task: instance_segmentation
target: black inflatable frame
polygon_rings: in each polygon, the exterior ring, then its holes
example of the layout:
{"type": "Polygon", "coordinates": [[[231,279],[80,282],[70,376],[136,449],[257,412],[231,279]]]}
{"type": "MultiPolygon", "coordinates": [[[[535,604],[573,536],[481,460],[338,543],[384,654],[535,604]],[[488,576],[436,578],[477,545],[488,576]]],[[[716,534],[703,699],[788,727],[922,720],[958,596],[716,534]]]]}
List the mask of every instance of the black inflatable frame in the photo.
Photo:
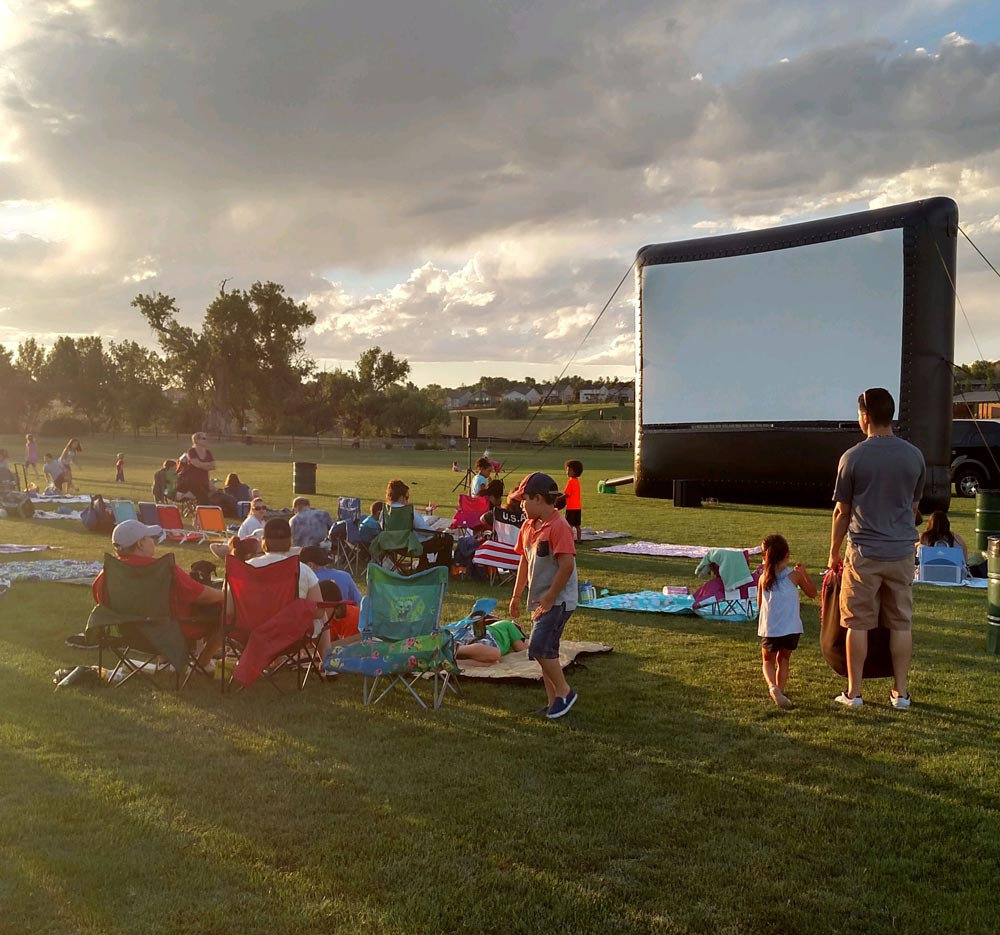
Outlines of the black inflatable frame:
{"type": "Polygon", "coordinates": [[[775,505],[830,506],[837,464],[842,452],[862,439],[857,422],[800,422],[689,424],[646,424],[643,419],[642,274],[644,267],[774,251],[902,228],[903,299],[900,386],[894,430],[922,450],[927,464],[927,477],[921,510],[948,509],[951,493],[950,465],[953,377],[955,270],[959,210],[953,199],[938,198],[765,230],[647,246],[638,251],[636,266],[636,340],[637,344],[635,486],[638,497],[673,498],[677,505],[696,506],[709,497],[729,502],[775,505]]]}

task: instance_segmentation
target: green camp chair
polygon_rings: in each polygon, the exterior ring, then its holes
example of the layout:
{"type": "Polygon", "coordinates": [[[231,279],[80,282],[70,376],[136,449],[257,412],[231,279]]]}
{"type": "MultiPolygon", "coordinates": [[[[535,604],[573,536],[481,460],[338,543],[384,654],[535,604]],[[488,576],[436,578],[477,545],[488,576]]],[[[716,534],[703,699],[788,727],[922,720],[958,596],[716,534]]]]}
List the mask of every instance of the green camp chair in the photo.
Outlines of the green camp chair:
{"type": "Polygon", "coordinates": [[[374,562],[383,565],[388,562],[390,569],[402,575],[412,572],[416,562],[423,554],[423,547],[414,529],[414,509],[412,504],[392,506],[387,505],[383,511],[383,529],[369,546],[369,552],[374,562]]]}
{"type": "Polygon", "coordinates": [[[179,622],[172,614],[170,596],[175,562],[173,554],[167,554],[147,565],[133,566],[105,553],[104,560],[104,586],[109,604],[97,604],[91,612],[86,628],[88,633],[96,632],[99,652],[98,663],[103,672],[105,652],[110,652],[117,661],[109,677],[109,684],[120,686],[137,674],[148,679],[158,670],[161,659],[165,658],[175,669],[177,687],[185,685],[195,670],[209,676],[196,662],[196,658],[184,635],[179,622]],[[116,677],[121,670],[127,673],[120,681],[116,677]]]}
{"type": "Polygon", "coordinates": [[[396,688],[403,689],[425,709],[428,705],[415,689],[425,675],[431,675],[433,708],[438,709],[449,689],[458,693],[457,685],[450,677],[458,672],[454,654],[454,641],[451,633],[440,628],[440,616],[449,570],[441,565],[407,576],[400,576],[372,562],[367,570],[367,593],[361,608],[361,641],[333,644],[324,661],[324,669],[329,672],[350,672],[364,676],[362,701],[365,705],[378,703],[396,688]]]}

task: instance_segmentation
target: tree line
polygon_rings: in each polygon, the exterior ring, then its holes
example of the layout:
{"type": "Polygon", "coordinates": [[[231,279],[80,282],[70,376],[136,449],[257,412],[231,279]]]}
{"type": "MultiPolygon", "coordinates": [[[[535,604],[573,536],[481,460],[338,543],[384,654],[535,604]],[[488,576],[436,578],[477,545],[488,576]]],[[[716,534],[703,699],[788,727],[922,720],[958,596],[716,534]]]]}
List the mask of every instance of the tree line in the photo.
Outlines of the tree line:
{"type": "Polygon", "coordinates": [[[60,336],[48,350],[31,337],[19,344],[15,353],[0,347],[0,430],[11,432],[72,433],[76,424],[90,431],[161,429],[184,432],[201,425],[223,433],[285,433],[314,434],[340,432],[354,436],[436,431],[450,421],[441,387],[419,388],[409,381],[410,364],[376,346],[364,351],[352,369],[321,372],[305,351],[304,330],[315,323],[315,315],[306,304],[293,301],[278,283],[257,281],[247,290],[222,288],[206,310],[200,331],[180,323],[176,299],[159,293],[136,295],[131,304],[150,326],[159,347],[159,353],[130,340],[105,342],[100,336],[60,336]]]}

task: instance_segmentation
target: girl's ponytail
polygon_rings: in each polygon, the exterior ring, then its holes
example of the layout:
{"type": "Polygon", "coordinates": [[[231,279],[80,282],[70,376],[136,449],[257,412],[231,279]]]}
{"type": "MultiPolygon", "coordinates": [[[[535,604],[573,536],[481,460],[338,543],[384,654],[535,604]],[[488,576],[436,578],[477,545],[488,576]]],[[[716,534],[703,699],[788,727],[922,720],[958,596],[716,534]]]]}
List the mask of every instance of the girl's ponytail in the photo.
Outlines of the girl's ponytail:
{"type": "Polygon", "coordinates": [[[778,564],[789,556],[789,547],[785,538],[779,534],[773,534],[764,538],[762,543],[763,559],[763,569],[760,580],[763,590],[770,591],[776,581],[778,564]]]}

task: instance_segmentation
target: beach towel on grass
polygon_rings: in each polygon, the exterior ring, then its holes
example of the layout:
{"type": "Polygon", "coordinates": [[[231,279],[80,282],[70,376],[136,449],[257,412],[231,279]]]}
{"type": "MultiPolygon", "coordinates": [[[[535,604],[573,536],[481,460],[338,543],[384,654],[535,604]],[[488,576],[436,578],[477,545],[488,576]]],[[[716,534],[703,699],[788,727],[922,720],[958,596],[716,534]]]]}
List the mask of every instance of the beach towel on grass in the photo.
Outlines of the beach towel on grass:
{"type": "Polygon", "coordinates": [[[626,532],[606,530],[595,530],[589,527],[583,527],[581,531],[581,541],[593,541],[614,539],[629,538],[630,534],[626,532]]]}
{"type": "MultiPolygon", "coordinates": [[[[715,547],[650,542],[646,540],[620,545],[601,547],[593,550],[598,552],[643,555],[656,557],[704,559],[715,547]]],[[[761,550],[759,545],[741,550],[751,554],[759,554],[761,550]]]]}
{"type": "Polygon", "coordinates": [[[53,581],[66,583],[90,585],[103,568],[103,563],[74,560],[42,560],[34,561],[0,563],[0,595],[5,594],[10,588],[14,581],[53,581]]]}
{"type": "MultiPolygon", "coordinates": [[[[491,666],[476,666],[464,667],[459,663],[460,674],[464,677],[485,679],[542,681],[542,674],[537,662],[528,659],[527,649],[519,652],[512,652],[502,657],[499,662],[491,666]]],[[[614,647],[605,643],[561,640],[560,645],[560,662],[563,669],[573,664],[580,656],[612,652],[614,647]]]]}
{"type": "MultiPolygon", "coordinates": [[[[694,615],[707,619],[735,622],[746,622],[756,619],[756,614],[751,617],[738,611],[736,607],[728,608],[728,602],[721,603],[732,611],[727,613],[718,613],[720,605],[713,603],[699,607],[695,606],[696,596],[689,594],[665,594],[661,591],[642,591],[603,597],[590,603],[578,605],[578,610],[604,610],[653,613],[694,615]]],[[[754,601],[752,605],[755,610],[756,606],[754,601]]]]}
{"type": "Polygon", "coordinates": [[[46,545],[8,544],[0,544],[0,554],[13,554],[51,550],[60,550],[64,547],[59,547],[46,545]]]}

